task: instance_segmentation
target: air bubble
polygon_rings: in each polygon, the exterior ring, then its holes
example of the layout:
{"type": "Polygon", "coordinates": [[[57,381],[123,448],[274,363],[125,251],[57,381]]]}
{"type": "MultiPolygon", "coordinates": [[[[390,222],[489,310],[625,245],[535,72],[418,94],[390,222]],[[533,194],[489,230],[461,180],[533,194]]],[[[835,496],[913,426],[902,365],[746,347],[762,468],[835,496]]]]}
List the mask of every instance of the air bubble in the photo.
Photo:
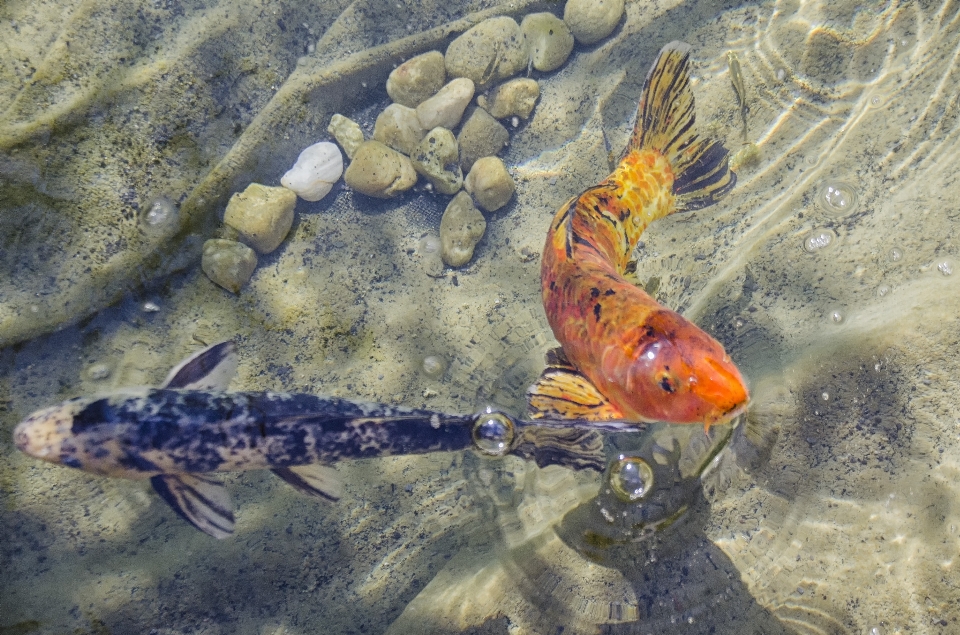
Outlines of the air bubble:
{"type": "Polygon", "coordinates": [[[643,458],[622,455],[611,465],[609,477],[610,484],[617,497],[626,502],[634,502],[643,498],[653,489],[654,481],[654,473],[649,464],[643,458]]]}
{"type": "Polygon", "coordinates": [[[825,401],[829,401],[829,393],[825,391],[821,395],[822,400],[825,401]]]}
{"type": "Polygon", "coordinates": [[[87,370],[87,374],[90,379],[96,381],[101,381],[108,378],[112,371],[111,367],[105,363],[100,362],[92,364],[87,370]]]}
{"type": "Polygon", "coordinates": [[[831,229],[816,229],[804,240],[804,248],[807,252],[812,253],[816,252],[828,246],[834,242],[836,238],[836,234],[831,229]]]}
{"type": "Polygon", "coordinates": [[[475,447],[484,454],[491,456],[503,456],[509,451],[514,440],[515,430],[513,422],[506,415],[493,411],[482,413],[475,422],[472,434],[475,447]]]}
{"type": "Polygon", "coordinates": [[[892,248],[888,253],[888,259],[892,262],[897,262],[902,259],[903,255],[901,250],[897,248],[892,248]]]}
{"type": "Polygon", "coordinates": [[[776,76],[778,81],[783,81],[786,77],[786,70],[782,68],[781,68],[776,71],[776,76]]]}
{"type": "Polygon", "coordinates": [[[830,314],[830,318],[832,322],[836,324],[840,324],[844,322],[845,316],[841,311],[837,310],[833,310],[830,314]]]}
{"type": "Polygon", "coordinates": [[[422,370],[428,377],[436,379],[443,375],[446,369],[446,363],[443,358],[435,355],[431,355],[424,358],[422,364],[422,370]]]}
{"type": "Polygon", "coordinates": [[[937,268],[943,276],[950,276],[953,272],[952,262],[946,260],[937,264],[937,268]]]}
{"type": "Polygon", "coordinates": [[[159,197],[146,206],[141,216],[141,221],[142,225],[146,231],[151,233],[164,232],[168,230],[172,230],[178,224],[178,212],[176,206],[168,199],[164,197],[159,197]]]}
{"type": "Polygon", "coordinates": [[[877,290],[878,297],[884,297],[889,293],[891,289],[888,285],[880,285],[877,290]]]}
{"type": "Polygon", "coordinates": [[[856,210],[859,202],[859,198],[855,189],[850,185],[841,181],[832,181],[825,184],[819,191],[816,198],[818,205],[825,211],[834,216],[844,216],[850,214],[856,210]]]}
{"type": "Polygon", "coordinates": [[[441,246],[440,239],[438,236],[431,234],[427,234],[420,239],[419,245],[419,249],[426,253],[436,253],[440,251],[441,246]]]}

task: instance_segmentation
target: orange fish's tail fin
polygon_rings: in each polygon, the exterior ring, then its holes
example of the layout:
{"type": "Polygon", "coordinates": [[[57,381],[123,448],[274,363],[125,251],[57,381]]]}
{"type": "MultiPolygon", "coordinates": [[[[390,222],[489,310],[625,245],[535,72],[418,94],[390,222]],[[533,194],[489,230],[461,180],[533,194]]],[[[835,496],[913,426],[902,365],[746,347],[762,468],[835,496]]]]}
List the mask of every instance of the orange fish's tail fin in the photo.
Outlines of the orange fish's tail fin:
{"type": "Polygon", "coordinates": [[[695,104],[689,76],[689,58],[691,46],[675,40],[663,47],[646,77],[633,133],[625,154],[632,150],[655,149],[666,157],[674,170],[675,178],[673,190],[676,197],[676,212],[698,209],[711,205],[733,188],[737,175],[728,168],[728,151],[719,141],[712,139],[700,139],[695,130],[695,104]]]}

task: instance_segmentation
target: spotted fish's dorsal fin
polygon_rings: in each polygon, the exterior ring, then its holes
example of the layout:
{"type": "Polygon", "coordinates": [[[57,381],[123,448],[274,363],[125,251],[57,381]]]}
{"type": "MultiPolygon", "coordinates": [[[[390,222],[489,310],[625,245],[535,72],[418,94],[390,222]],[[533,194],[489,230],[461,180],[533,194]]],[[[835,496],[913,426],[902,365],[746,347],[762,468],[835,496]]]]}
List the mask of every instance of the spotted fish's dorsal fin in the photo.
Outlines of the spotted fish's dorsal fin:
{"type": "Polygon", "coordinates": [[[179,514],[198,529],[218,539],[226,538],[233,533],[234,519],[231,500],[225,487],[220,482],[201,475],[179,474],[160,474],[149,479],[159,495],[179,514]]]}
{"type": "Polygon", "coordinates": [[[343,489],[337,472],[333,467],[317,464],[284,468],[276,468],[272,470],[275,474],[299,491],[303,493],[333,502],[339,501],[343,494],[343,489]]]}
{"type": "Polygon", "coordinates": [[[204,390],[225,390],[236,373],[238,362],[235,343],[228,340],[208,347],[186,358],[172,369],[162,384],[160,388],[204,390]]]}
{"type": "Polygon", "coordinates": [[[620,410],[610,403],[587,378],[574,368],[560,348],[549,350],[546,356],[547,366],[536,382],[527,391],[529,413],[532,418],[595,420],[611,420],[625,418],[620,410]]]}

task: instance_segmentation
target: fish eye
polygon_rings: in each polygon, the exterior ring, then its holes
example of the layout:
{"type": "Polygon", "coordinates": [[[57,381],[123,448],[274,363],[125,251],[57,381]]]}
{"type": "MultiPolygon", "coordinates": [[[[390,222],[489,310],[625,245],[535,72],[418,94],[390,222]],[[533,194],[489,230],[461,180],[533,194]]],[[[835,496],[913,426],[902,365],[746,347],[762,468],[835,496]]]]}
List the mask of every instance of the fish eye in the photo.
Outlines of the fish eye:
{"type": "Polygon", "coordinates": [[[661,372],[656,375],[656,380],[661,389],[668,393],[674,393],[677,389],[677,381],[674,376],[667,372],[661,372]]]}

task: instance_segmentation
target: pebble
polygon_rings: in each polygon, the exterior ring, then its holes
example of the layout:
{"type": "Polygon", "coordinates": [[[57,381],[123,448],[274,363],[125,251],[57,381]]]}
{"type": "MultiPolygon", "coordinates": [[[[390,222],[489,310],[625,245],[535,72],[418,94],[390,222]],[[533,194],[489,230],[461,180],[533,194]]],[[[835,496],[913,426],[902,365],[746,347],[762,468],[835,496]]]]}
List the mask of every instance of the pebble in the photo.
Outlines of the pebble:
{"type": "Polygon", "coordinates": [[[486,222],[483,216],[473,204],[470,195],[465,192],[460,192],[450,202],[444,212],[440,224],[441,258],[447,265],[455,267],[461,266],[469,262],[473,255],[475,247],[485,232],[486,222]]]}
{"type": "Polygon", "coordinates": [[[506,128],[502,125],[485,110],[479,107],[474,109],[463,125],[457,139],[460,151],[460,164],[463,170],[469,171],[477,159],[484,156],[492,156],[498,154],[509,141],[510,137],[506,128]]]}
{"type": "Polygon", "coordinates": [[[308,147],[301,152],[294,166],[284,174],[281,180],[281,185],[296,193],[301,198],[309,202],[319,201],[329,193],[334,185],[340,178],[343,172],[343,156],[336,144],[329,142],[319,142],[308,147]]]}
{"type": "Polygon", "coordinates": [[[439,51],[431,51],[412,58],[403,63],[392,71],[389,76],[386,85],[387,93],[394,102],[414,109],[421,103],[434,94],[443,86],[446,78],[446,72],[443,54],[439,51]]]}
{"type": "Polygon", "coordinates": [[[412,154],[417,145],[424,136],[426,130],[421,126],[415,109],[395,103],[390,105],[377,117],[373,135],[374,139],[396,150],[408,155],[412,154]]]}
{"type": "Polygon", "coordinates": [[[527,14],[521,22],[520,26],[528,46],[531,62],[535,69],[542,72],[552,71],[560,67],[568,58],[572,51],[574,43],[574,37],[565,22],[553,14],[548,12],[527,14]]]}
{"type": "Polygon", "coordinates": [[[450,195],[456,194],[461,188],[463,183],[463,176],[459,163],[459,148],[456,138],[450,130],[438,126],[424,136],[411,155],[411,159],[415,170],[429,180],[437,191],[443,194],[450,195]]]}
{"type": "Polygon", "coordinates": [[[464,182],[465,189],[472,194],[478,205],[487,211],[492,212],[500,208],[508,202],[515,192],[516,187],[502,160],[497,157],[482,157],[475,162],[464,182]]]}
{"type": "Polygon", "coordinates": [[[327,129],[340,145],[349,159],[353,159],[356,149],[364,140],[363,132],[358,123],[338,113],[333,115],[327,129]]]}
{"type": "Polygon", "coordinates": [[[526,119],[532,111],[540,94],[539,84],[534,80],[529,78],[518,78],[509,81],[495,88],[489,95],[478,98],[478,104],[487,110],[494,118],[501,119],[516,116],[526,119]]]}
{"type": "Polygon", "coordinates": [[[449,76],[470,78],[480,89],[516,75],[527,68],[529,57],[523,33],[515,20],[509,17],[502,16],[486,19],[468,30],[451,42],[446,51],[445,58],[446,71],[449,76]]]}
{"type": "Polygon", "coordinates": [[[624,0],[568,0],[565,6],[563,20],[567,24],[576,40],[583,45],[588,45],[599,41],[611,34],[618,24],[624,12],[624,0]]]}
{"type": "Polygon", "coordinates": [[[357,191],[367,195],[379,198],[391,198],[411,188],[416,183],[417,175],[412,163],[408,157],[375,140],[366,141],[358,147],[354,159],[345,171],[344,178],[347,185],[357,191]]]}
{"type": "Polygon", "coordinates": [[[209,279],[219,286],[236,294],[247,282],[250,278],[257,265],[257,255],[251,248],[239,242],[222,239],[211,239],[204,242],[201,265],[202,269],[209,279]]]}
{"type": "Polygon", "coordinates": [[[474,95],[475,87],[473,80],[465,78],[457,78],[446,84],[434,95],[417,106],[416,112],[423,129],[430,130],[436,127],[442,127],[452,129],[457,126],[464,112],[474,95]]]}
{"type": "MultiPolygon", "coordinates": [[[[291,190],[284,187],[270,187],[252,182],[242,193],[235,193],[228,202],[224,216],[224,223],[237,231],[241,240],[262,254],[270,253],[277,248],[286,236],[292,225],[297,195],[291,190]]],[[[338,155],[340,150],[335,148],[338,155]]]]}

